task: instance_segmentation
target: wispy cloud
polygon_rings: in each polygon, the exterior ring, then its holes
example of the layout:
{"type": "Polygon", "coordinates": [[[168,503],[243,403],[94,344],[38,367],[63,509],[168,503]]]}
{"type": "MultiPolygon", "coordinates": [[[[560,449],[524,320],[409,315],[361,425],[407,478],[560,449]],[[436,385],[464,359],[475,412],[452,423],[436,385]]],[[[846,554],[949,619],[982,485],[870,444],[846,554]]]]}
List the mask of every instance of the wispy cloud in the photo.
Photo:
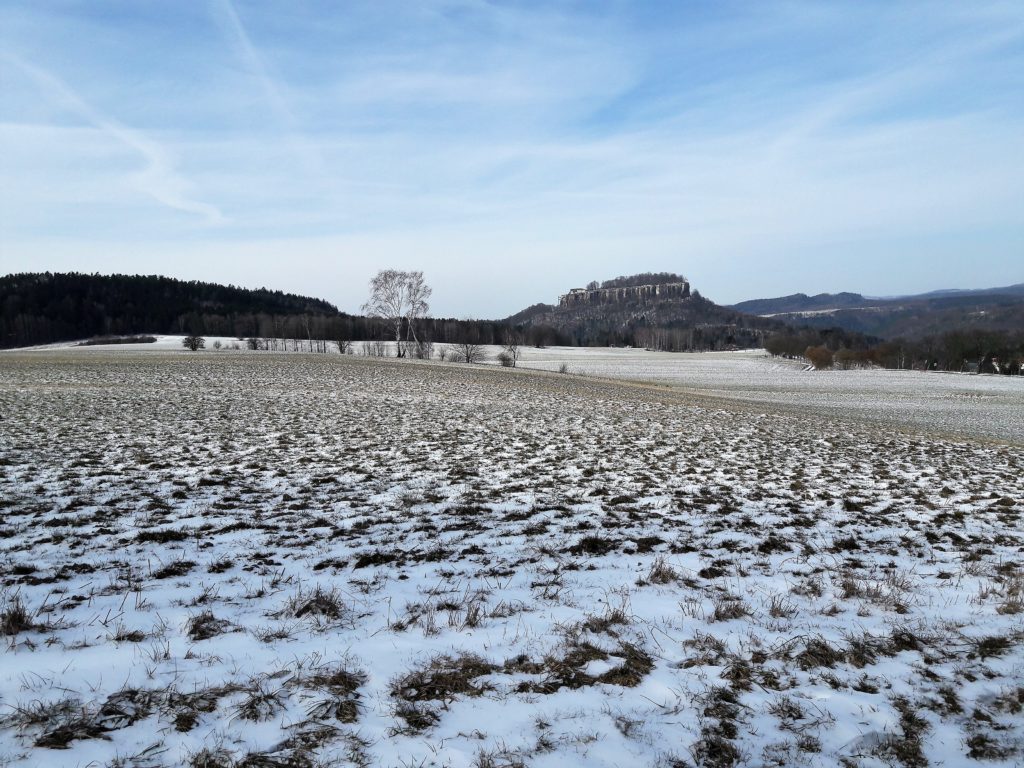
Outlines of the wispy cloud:
{"type": "Polygon", "coordinates": [[[301,132],[299,122],[285,94],[285,87],[271,72],[270,68],[254,43],[231,0],[215,0],[216,16],[247,70],[257,81],[272,112],[282,127],[286,141],[307,172],[318,174],[322,173],[322,161],[316,148],[301,132]]]}
{"type": "Polygon", "coordinates": [[[85,122],[138,154],[143,159],[143,168],[131,176],[135,187],[156,201],[172,209],[199,216],[213,224],[221,223],[226,219],[217,207],[193,198],[189,195],[190,184],[176,169],[170,154],[164,147],[141,132],[127,126],[83,100],[69,85],[51,73],[10,52],[2,52],[0,56],[30,78],[45,96],[67,109],[85,122]]]}

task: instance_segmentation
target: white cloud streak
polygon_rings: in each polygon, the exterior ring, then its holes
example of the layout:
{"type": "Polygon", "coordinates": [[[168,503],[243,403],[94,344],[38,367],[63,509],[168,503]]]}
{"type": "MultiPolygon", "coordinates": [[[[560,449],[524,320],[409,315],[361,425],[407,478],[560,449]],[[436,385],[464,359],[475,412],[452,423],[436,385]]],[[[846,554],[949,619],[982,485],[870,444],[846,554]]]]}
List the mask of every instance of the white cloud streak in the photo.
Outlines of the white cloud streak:
{"type": "Polygon", "coordinates": [[[272,112],[281,125],[286,141],[306,172],[312,174],[322,174],[323,164],[316,147],[301,133],[299,122],[285,95],[285,87],[271,72],[264,58],[254,44],[234,5],[232,0],[216,0],[217,18],[248,72],[255,77],[272,112]]]}
{"type": "Polygon", "coordinates": [[[139,155],[143,159],[144,167],[132,176],[133,185],[140,191],[168,208],[201,217],[210,224],[219,224],[225,221],[223,214],[216,206],[195,199],[189,195],[190,184],[177,170],[169,153],[164,147],[141,132],[127,126],[88,103],[66,83],[51,73],[12,53],[2,52],[0,56],[29,77],[46,96],[85,122],[139,155]]]}

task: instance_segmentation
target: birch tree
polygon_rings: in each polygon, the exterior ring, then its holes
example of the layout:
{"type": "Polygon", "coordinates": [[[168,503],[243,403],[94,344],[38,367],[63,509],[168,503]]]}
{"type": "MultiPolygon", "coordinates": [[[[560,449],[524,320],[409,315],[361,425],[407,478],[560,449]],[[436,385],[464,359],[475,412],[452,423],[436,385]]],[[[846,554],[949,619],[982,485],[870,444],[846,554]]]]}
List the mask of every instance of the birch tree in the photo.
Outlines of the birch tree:
{"type": "Polygon", "coordinates": [[[370,282],[370,298],[362,307],[362,311],[368,316],[382,319],[392,330],[396,344],[396,353],[398,357],[405,357],[404,341],[419,342],[416,333],[416,322],[427,314],[429,307],[427,300],[433,291],[425,282],[421,271],[406,271],[387,269],[378,272],[370,282]],[[406,335],[403,341],[403,329],[406,335]]]}
{"type": "Polygon", "coordinates": [[[405,272],[406,319],[407,339],[418,346],[420,342],[416,330],[416,325],[420,319],[424,318],[429,308],[428,300],[433,290],[425,283],[422,271],[405,272]]]}

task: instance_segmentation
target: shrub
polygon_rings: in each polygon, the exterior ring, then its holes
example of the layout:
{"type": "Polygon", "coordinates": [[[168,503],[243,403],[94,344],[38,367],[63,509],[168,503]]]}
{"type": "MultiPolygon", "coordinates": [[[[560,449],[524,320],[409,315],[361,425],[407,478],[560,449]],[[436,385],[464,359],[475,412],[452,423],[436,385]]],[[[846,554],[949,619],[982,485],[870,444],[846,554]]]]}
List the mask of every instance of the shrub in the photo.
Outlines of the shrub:
{"type": "Polygon", "coordinates": [[[804,351],[804,357],[813,365],[816,370],[820,370],[830,368],[833,364],[833,353],[826,347],[822,345],[821,346],[809,347],[804,351]]]}
{"type": "Polygon", "coordinates": [[[182,343],[183,347],[192,351],[196,351],[205,348],[205,340],[203,337],[195,335],[188,335],[183,338],[182,343]]]}

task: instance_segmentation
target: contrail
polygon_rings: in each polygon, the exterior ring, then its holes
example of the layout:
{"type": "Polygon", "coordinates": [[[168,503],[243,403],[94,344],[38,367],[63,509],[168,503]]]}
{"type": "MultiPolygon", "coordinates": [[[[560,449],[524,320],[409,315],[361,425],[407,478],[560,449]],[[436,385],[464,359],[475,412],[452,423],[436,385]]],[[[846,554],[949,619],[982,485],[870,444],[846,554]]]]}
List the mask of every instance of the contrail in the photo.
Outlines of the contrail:
{"type": "Polygon", "coordinates": [[[277,81],[271,75],[263,59],[246,30],[231,0],[219,0],[219,4],[222,9],[228,32],[234,39],[244,63],[248,69],[258,80],[273,111],[286,131],[288,143],[309,171],[322,173],[323,164],[318,152],[305,138],[299,129],[299,123],[277,81]]]}
{"type": "Polygon", "coordinates": [[[43,91],[56,101],[76,113],[85,121],[140,154],[145,162],[145,167],[136,176],[139,188],[155,200],[173,209],[201,216],[211,223],[221,223],[226,219],[217,207],[191,198],[187,193],[189,183],[177,172],[167,150],[142,133],[101,112],[83,99],[66,83],[47,71],[10,52],[0,52],[0,56],[22,71],[38,84],[43,91]]]}

